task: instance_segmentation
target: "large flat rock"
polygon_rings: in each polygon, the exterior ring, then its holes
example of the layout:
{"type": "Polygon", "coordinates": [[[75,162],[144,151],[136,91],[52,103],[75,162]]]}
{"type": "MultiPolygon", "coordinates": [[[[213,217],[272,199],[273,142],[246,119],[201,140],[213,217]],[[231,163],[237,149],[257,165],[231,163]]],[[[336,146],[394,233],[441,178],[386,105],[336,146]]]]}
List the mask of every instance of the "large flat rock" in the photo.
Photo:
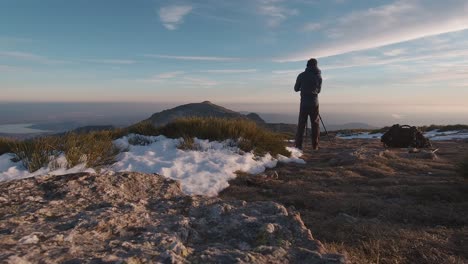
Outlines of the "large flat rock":
{"type": "Polygon", "coordinates": [[[176,182],[154,174],[132,173],[101,174],[99,175],[75,174],[60,176],[45,176],[4,183],[0,183],[0,259],[9,263],[212,263],[345,263],[342,255],[327,254],[321,243],[313,239],[311,232],[306,228],[297,212],[273,202],[224,201],[220,199],[184,195],[176,182]]]}

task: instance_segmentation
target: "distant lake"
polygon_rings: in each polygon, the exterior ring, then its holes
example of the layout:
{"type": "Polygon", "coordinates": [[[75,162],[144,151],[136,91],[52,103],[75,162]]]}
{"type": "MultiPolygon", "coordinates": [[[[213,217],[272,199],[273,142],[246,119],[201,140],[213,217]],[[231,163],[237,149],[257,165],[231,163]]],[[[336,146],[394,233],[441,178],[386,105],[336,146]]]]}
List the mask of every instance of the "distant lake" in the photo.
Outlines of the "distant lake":
{"type": "Polygon", "coordinates": [[[40,133],[44,133],[49,132],[51,131],[37,129],[29,128],[34,124],[27,123],[24,123],[20,124],[8,124],[0,125],[0,133],[17,134],[21,134],[40,133]]]}

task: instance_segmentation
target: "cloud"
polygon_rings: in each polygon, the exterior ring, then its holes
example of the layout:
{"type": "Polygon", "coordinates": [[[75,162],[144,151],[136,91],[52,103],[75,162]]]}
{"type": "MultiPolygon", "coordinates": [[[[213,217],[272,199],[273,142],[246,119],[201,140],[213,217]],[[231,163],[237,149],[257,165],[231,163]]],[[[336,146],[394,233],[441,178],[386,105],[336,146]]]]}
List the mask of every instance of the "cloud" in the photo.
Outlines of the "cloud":
{"type": "Polygon", "coordinates": [[[17,58],[15,59],[33,60],[41,60],[45,58],[45,57],[37,55],[30,53],[21,52],[15,51],[8,51],[4,52],[0,52],[0,56],[6,57],[17,58]]]}
{"type": "Polygon", "coordinates": [[[168,6],[160,8],[159,12],[159,16],[161,21],[165,27],[169,30],[174,30],[178,28],[184,21],[184,17],[189,14],[192,10],[192,6],[186,5],[174,5],[172,6],[168,6]]]}
{"type": "Polygon", "coordinates": [[[20,60],[24,60],[36,62],[46,64],[52,64],[65,63],[65,61],[59,60],[55,60],[48,58],[44,56],[38,55],[31,53],[15,51],[0,51],[0,57],[6,57],[15,59],[20,60]]]}
{"type": "Polygon", "coordinates": [[[0,73],[5,72],[18,72],[25,71],[26,69],[14,66],[6,65],[4,65],[0,64],[0,73]]]}
{"type": "Polygon", "coordinates": [[[450,49],[446,50],[429,50],[425,53],[421,54],[406,54],[403,56],[381,57],[373,56],[353,56],[348,59],[343,60],[339,63],[331,64],[327,64],[320,68],[325,70],[336,69],[359,67],[371,66],[376,65],[384,65],[404,63],[411,62],[426,62],[430,61],[433,66],[434,66],[442,60],[450,59],[463,58],[468,57],[468,49],[450,49]]]}
{"type": "Polygon", "coordinates": [[[176,77],[184,73],[183,71],[174,71],[172,72],[167,72],[156,75],[157,78],[164,79],[168,79],[176,77]]]}
{"type": "Polygon", "coordinates": [[[134,60],[129,60],[111,59],[83,59],[79,61],[94,63],[103,64],[116,64],[123,65],[134,64],[137,62],[134,60]]]}
{"type": "Polygon", "coordinates": [[[11,44],[26,43],[33,42],[33,40],[32,39],[24,38],[15,37],[5,36],[0,36],[0,44],[11,44]]]}
{"type": "Polygon", "coordinates": [[[394,49],[386,51],[385,51],[382,53],[386,56],[390,56],[391,57],[401,55],[406,53],[406,49],[401,48],[399,49],[394,49]]]}
{"type": "Polygon", "coordinates": [[[302,69],[298,69],[282,70],[278,70],[272,71],[273,74],[278,75],[284,75],[297,74],[305,70],[304,69],[303,67],[302,69]]]}
{"type": "Polygon", "coordinates": [[[284,0],[258,0],[258,7],[257,9],[259,14],[267,18],[267,25],[271,27],[275,27],[291,16],[297,15],[299,13],[297,9],[288,8],[280,4],[284,0]]]}
{"type": "MultiPolygon", "coordinates": [[[[468,67],[466,63],[466,58],[468,58],[468,48],[460,48],[438,49],[438,47],[434,47],[434,49],[427,49],[422,53],[414,54],[410,54],[404,50],[396,49],[381,52],[385,56],[352,55],[342,58],[338,61],[326,63],[319,65],[320,69],[325,70],[330,70],[351,68],[360,67],[376,66],[391,65],[404,67],[404,72],[408,72],[411,70],[420,70],[420,67],[416,68],[407,64],[412,62],[421,63],[421,62],[432,69],[439,68],[447,68],[454,69],[453,72],[468,67]],[[460,63],[454,63],[454,59],[460,60],[460,63]],[[390,54],[395,56],[389,56],[390,54]]],[[[272,71],[273,74],[296,74],[304,69],[284,69],[272,71]]],[[[453,79],[453,74],[449,76],[453,79]]]]}
{"type": "Polygon", "coordinates": [[[5,57],[12,58],[18,60],[30,61],[45,64],[60,64],[70,62],[85,62],[103,64],[120,64],[118,65],[133,64],[137,62],[134,60],[109,59],[83,59],[67,60],[69,61],[51,59],[47,57],[31,53],[16,51],[0,51],[0,57],[5,57]]]}
{"type": "Polygon", "coordinates": [[[174,78],[184,74],[186,72],[182,71],[172,71],[170,72],[166,72],[154,75],[146,79],[140,79],[137,81],[152,83],[159,83],[165,81],[165,80],[174,79],[174,78]]]}
{"type": "Polygon", "coordinates": [[[458,84],[458,85],[466,83],[468,79],[468,69],[463,69],[458,66],[453,68],[433,70],[430,72],[425,72],[407,79],[403,80],[402,79],[402,83],[416,85],[422,85],[426,87],[432,85],[436,85],[440,86],[441,84],[445,87],[453,86],[454,84],[458,84]]]}
{"type": "Polygon", "coordinates": [[[152,58],[172,59],[177,60],[185,60],[204,61],[237,61],[241,60],[240,58],[230,57],[223,57],[203,56],[178,56],[166,55],[162,55],[146,54],[145,57],[152,58]]]}
{"type": "Polygon", "coordinates": [[[137,79],[138,82],[151,83],[156,84],[160,84],[164,83],[165,84],[170,82],[171,85],[176,85],[190,87],[210,87],[215,86],[219,84],[219,82],[210,79],[199,77],[195,77],[183,71],[172,71],[170,72],[165,72],[157,74],[145,79],[137,79]]]}
{"type": "Polygon", "coordinates": [[[184,77],[183,79],[184,81],[180,83],[182,84],[192,86],[210,87],[219,85],[219,82],[212,80],[204,78],[194,77],[184,77]]]}
{"type": "Polygon", "coordinates": [[[468,29],[468,4],[466,0],[433,1],[431,2],[419,0],[397,0],[390,4],[380,6],[361,11],[352,12],[344,16],[334,23],[326,23],[332,26],[324,30],[328,35],[328,39],[312,48],[280,58],[276,61],[301,61],[311,57],[315,57],[322,58],[346,53],[374,48],[436,35],[468,29]]]}
{"type": "Polygon", "coordinates": [[[303,26],[302,30],[307,32],[316,31],[322,28],[322,25],[318,23],[308,23],[303,26]]]}
{"type": "Polygon", "coordinates": [[[244,73],[250,73],[257,72],[257,69],[222,69],[218,70],[203,70],[199,72],[208,73],[223,73],[227,74],[244,73]]]}

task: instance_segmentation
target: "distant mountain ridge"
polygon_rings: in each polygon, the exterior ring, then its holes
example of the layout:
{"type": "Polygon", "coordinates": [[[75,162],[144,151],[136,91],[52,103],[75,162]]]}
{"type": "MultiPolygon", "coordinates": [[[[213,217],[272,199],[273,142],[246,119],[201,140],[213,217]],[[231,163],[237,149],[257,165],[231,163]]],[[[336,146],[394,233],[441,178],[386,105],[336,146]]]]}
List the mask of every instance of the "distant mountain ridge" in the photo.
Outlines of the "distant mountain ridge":
{"type": "Polygon", "coordinates": [[[200,103],[192,103],[179,106],[159,112],[154,114],[149,118],[143,121],[148,121],[156,127],[163,126],[179,118],[196,117],[205,117],[228,118],[245,118],[253,121],[260,125],[266,124],[264,120],[257,114],[253,113],[246,115],[240,113],[223,107],[212,103],[209,101],[205,101],[200,103]]]}
{"type": "MultiPolygon", "coordinates": [[[[205,101],[200,103],[191,103],[182,105],[153,114],[151,117],[142,121],[144,122],[148,121],[156,127],[163,126],[179,118],[196,117],[236,118],[245,118],[253,121],[259,125],[275,132],[291,134],[296,133],[297,128],[297,124],[277,123],[267,123],[258,113],[242,112],[237,112],[218,105],[214,104],[209,101],[205,101]]],[[[331,131],[346,129],[373,129],[377,128],[364,123],[360,123],[356,122],[354,123],[349,123],[341,125],[328,125],[326,130],[331,131]]],[[[324,130],[321,124],[321,130],[324,130]]],[[[310,129],[310,121],[308,126],[310,129]]]]}

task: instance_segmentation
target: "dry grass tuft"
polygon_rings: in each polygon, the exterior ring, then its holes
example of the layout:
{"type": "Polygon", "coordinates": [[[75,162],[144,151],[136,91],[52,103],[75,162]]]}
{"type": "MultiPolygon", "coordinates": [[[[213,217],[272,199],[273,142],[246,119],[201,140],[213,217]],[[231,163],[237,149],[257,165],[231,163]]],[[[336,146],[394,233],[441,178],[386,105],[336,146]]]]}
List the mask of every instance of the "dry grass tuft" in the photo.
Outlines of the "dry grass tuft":
{"type": "Polygon", "coordinates": [[[123,129],[122,135],[118,135],[116,138],[126,135],[131,134],[135,134],[147,136],[156,136],[161,134],[159,129],[155,127],[152,123],[148,121],[144,121],[133,125],[125,129],[123,129]]]}
{"type": "Polygon", "coordinates": [[[286,145],[283,136],[266,130],[258,126],[255,122],[243,119],[202,118],[192,117],[194,118],[187,118],[179,119],[158,129],[159,133],[167,137],[174,138],[192,138],[196,137],[200,139],[206,139],[214,141],[222,141],[230,139],[236,140],[240,139],[239,144],[240,149],[247,152],[253,151],[259,155],[263,155],[269,153],[274,156],[280,154],[286,156],[290,156],[290,152],[286,150],[286,145]]]}
{"type": "Polygon", "coordinates": [[[57,151],[59,142],[57,137],[41,137],[33,139],[22,141],[18,141],[12,144],[11,150],[14,155],[14,160],[22,162],[23,166],[29,170],[29,172],[33,172],[47,165],[54,157],[58,155],[58,151],[57,151]]]}
{"type": "Polygon", "coordinates": [[[170,138],[182,138],[183,140],[179,146],[180,149],[195,150],[199,148],[195,145],[192,138],[206,139],[212,141],[222,141],[231,139],[237,141],[237,146],[243,151],[248,152],[253,151],[258,155],[262,155],[269,153],[274,156],[280,154],[286,156],[290,156],[290,152],[286,150],[285,137],[284,135],[271,132],[259,126],[254,122],[246,119],[236,119],[189,117],[191,118],[181,118],[161,127],[155,127],[148,121],[136,124],[124,130],[123,134],[134,134],[152,136],[163,135],[170,138]]]}
{"type": "Polygon", "coordinates": [[[200,146],[195,143],[194,138],[190,137],[185,137],[181,139],[181,141],[177,147],[178,149],[185,150],[199,150],[200,148],[200,146]]]}
{"type": "Polygon", "coordinates": [[[84,163],[89,167],[95,167],[113,163],[116,156],[120,151],[113,145],[113,137],[114,135],[112,131],[101,131],[82,134],[70,133],[60,136],[55,136],[41,137],[29,140],[13,142],[11,150],[15,156],[14,160],[22,162],[23,166],[31,172],[37,171],[39,169],[48,165],[50,161],[57,157],[61,154],[65,154],[68,164],[68,168],[84,163]]]}
{"type": "Polygon", "coordinates": [[[79,164],[86,163],[86,167],[97,167],[105,165],[112,164],[120,151],[113,143],[113,133],[110,131],[102,131],[98,132],[93,132],[85,134],[81,134],[69,133],[59,139],[61,144],[58,147],[59,151],[65,154],[69,167],[73,167],[79,164]]]}
{"type": "Polygon", "coordinates": [[[10,153],[11,152],[11,148],[12,146],[15,142],[15,140],[7,138],[0,137],[0,155],[2,155],[6,153],[10,153]]]}

